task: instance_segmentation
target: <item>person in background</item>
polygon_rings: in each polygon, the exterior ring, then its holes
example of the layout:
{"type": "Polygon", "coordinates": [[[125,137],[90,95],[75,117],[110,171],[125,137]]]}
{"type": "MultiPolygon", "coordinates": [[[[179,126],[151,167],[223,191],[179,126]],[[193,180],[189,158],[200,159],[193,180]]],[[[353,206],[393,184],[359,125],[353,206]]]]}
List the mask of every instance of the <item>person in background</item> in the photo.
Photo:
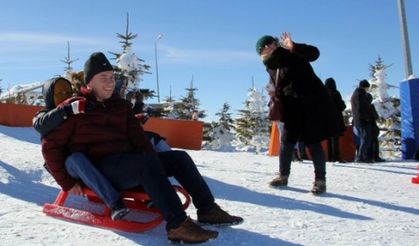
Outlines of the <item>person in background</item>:
{"type": "Polygon", "coordinates": [[[380,159],[379,152],[380,154],[379,146],[379,142],[378,138],[380,131],[376,121],[380,118],[375,108],[374,104],[372,104],[373,98],[371,94],[367,92],[368,101],[370,105],[371,109],[371,142],[369,150],[369,155],[368,159],[373,161],[374,162],[385,162],[385,160],[381,158],[380,159]]]}
{"type": "Polygon", "coordinates": [[[144,113],[144,107],[145,105],[143,101],[144,99],[143,94],[139,91],[130,91],[132,92],[128,92],[126,98],[133,106],[133,110],[135,114],[140,114],[144,113]]]}
{"type": "MultiPolygon", "coordinates": [[[[341,94],[340,93],[337,89],[335,80],[333,78],[329,78],[325,80],[325,86],[333,104],[336,109],[339,113],[338,115],[339,117],[339,122],[341,123],[341,127],[345,129],[345,126],[342,112],[346,109],[346,105],[342,98],[341,94]]],[[[327,139],[328,153],[329,161],[334,162],[342,162],[340,154],[340,151],[339,140],[342,133],[341,134],[337,134],[327,139]]]]}
{"type": "Polygon", "coordinates": [[[339,131],[337,123],[337,112],[332,106],[323,83],[316,75],[311,67],[310,62],[315,61],[319,56],[319,50],[314,46],[303,44],[293,42],[289,33],[282,33],[279,44],[278,39],[268,35],[263,36],[256,42],[256,50],[266,68],[270,78],[270,83],[275,87],[275,95],[282,102],[283,108],[283,117],[284,129],[281,138],[280,160],[279,163],[280,174],[269,183],[274,187],[286,186],[288,183],[292,158],[295,146],[298,141],[302,141],[308,148],[312,157],[315,171],[315,177],[312,189],[313,194],[319,194],[326,191],[326,170],[324,154],[320,144],[321,141],[335,134],[339,131]]]}
{"type": "Polygon", "coordinates": [[[200,223],[216,225],[230,225],[242,223],[244,218],[230,215],[218,206],[208,186],[190,156],[184,151],[155,152],[144,133],[140,122],[135,117],[129,102],[114,94],[115,82],[113,69],[108,60],[101,51],[92,54],[85,64],[85,81],[88,89],[84,94],[86,101],[95,107],[87,114],[73,115],[44,137],[42,144],[43,155],[57,183],[65,190],[71,189],[77,183],[67,172],[64,168],[65,152],[83,152],[94,164],[112,183],[118,190],[125,190],[141,185],[150,197],[155,207],[160,210],[167,223],[166,227],[168,239],[175,242],[198,243],[207,241],[218,237],[218,232],[205,229],[191,220],[182,208],[181,202],[167,176],[174,176],[191,196],[193,203],[197,209],[197,218],[200,223]]]}
{"type": "MultiPolygon", "coordinates": [[[[33,119],[33,126],[40,134],[42,139],[50,132],[61,124],[69,117],[73,115],[82,114],[90,110],[89,106],[86,107],[86,99],[82,97],[74,97],[69,100],[73,93],[70,82],[66,79],[61,77],[51,79],[44,83],[43,90],[45,105],[44,109],[36,113],[33,119]]],[[[82,188],[83,184],[93,190],[111,210],[111,220],[120,220],[128,214],[129,210],[121,200],[119,191],[116,190],[105,176],[101,172],[97,170],[88,158],[83,153],[75,152],[70,154],[66,157],[64,166],[69,175],[73,178],[77,180],[72,188],[67,191],[74,195],[83,195],[82,188]]],[[[49,169],[48,163],[46,163],[47,170],[52,173],[57,171],[54,169],[49,169]]],[[[65,177],[57,177],[62,180],[65,177]]]]}
{"type": "Polygon", "coordinates": [[[361,163],[371,163],[372,161],[370,154],[369,155],[370,150],[372,134],[372,122],[373,116],[371,110],[371,103],[368,94],[370,83],[366,80],[361,80],[358,87],[356,88],[351,97],[351,102],[353,118],[353,127],[355,127],[359,138],[359,147],[356,156],[355,161],[361,163]]]}

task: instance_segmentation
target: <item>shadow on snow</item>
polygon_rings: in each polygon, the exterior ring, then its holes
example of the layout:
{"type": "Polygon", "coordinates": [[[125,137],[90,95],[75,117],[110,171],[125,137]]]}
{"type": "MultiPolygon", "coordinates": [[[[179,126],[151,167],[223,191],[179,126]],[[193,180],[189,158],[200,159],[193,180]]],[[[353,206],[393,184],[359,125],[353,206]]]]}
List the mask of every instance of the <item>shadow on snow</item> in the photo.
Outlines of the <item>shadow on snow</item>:
{"type": "Polygon", "coordinates": [[[39,133],[36,132],[34,128],[28,127],[9,127],[0,125],[0,133],[16,139],[18,140],[27,142],[35,144],[40,144],[40,137],[39,133]]]}
{"type": "Polygon", "coordinates": [[[9,175],[10,175],[8,183],[4,183],[0,182],[0,192],[11,197],[36,204],[42,206],[47,202],[53,202],[55,198],[60,190],[54,187],[48,186],[37,181],[41,180],[41,177],[43,170],[41,169],[30,172],[29,173],[18,169],[4,162],[0,161],[0,168],[4,168],[9,175]]]}
{"type": "MultiPolygon", "coordinates": [[[[222,199],[231,200],[253,204],[270,207],[294,210],[306,210],[337,217],[361,220],[372,220],[372,218],[340,210],[340,209],[327,205],[293,199],[285,197],[257,192],[238,186],[225,183],[211,178],[205,177],[215,196],[222,199]]],[[[400,211],[417,215],[419,214],[419,209],[400,206],[379,201],[365,199],[332,193],[326,193],[321,196],[324,197],[331,197],[354,202],[364,203],[379,207],[396,211],[400,211]]],[[[285,189],[306,193],[307,191],[297,188],[288,187],[285,189]]]]}
{"type": "MultiPolygon", "coordinates": [[[[226,227],[204,226],[204,228],[219,231],[219,235],[216,240],[210,241],[204,244],[207,245],[241,245],[245,242],[260,242],[261,245],[268,246],[289,246],[302,245],[300,244],[293,243],[258,233],[250,231],[232,227],[226,227]]],[[[129,239],[138,244],[147,245],[166,245],[168,241],[167,238],[166,232],[164,228],[164,223],[157,228],[140,234],[136,233],[132,233],[116,232],[120,235],[129,239]]]]}

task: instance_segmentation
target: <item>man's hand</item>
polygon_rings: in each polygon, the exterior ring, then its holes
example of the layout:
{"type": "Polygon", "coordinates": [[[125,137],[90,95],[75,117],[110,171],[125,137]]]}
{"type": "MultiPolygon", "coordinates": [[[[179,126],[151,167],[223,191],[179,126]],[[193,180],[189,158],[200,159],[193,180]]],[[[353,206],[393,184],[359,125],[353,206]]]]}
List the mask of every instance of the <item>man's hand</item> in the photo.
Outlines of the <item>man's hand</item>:
{"type": "Polygon", "coordinates": [[[285,32],[281,34],[280,39],[280,43],[281,47],[287,49],[291,51],[294,49],[294,42],[292,40],[291,36],[289,32],[285,32]]]}
{"type": "Polygon", "coordinates": [[[80,183],[75,183],[75,184],[69,191],[68,189],[68,193],[75,195],[82,196],[84,195],[82,187],[80,183]]]}

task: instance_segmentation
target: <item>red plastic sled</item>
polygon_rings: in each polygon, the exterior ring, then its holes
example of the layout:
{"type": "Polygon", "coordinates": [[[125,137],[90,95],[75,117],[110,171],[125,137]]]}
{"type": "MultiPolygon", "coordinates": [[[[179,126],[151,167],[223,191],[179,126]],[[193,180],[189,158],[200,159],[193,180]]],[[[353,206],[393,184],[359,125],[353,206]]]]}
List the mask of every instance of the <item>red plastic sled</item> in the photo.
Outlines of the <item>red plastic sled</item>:
{"type": "MultiPolygon", "coordinates": [[[[146,202],[150,201],[150,197],[140,188],[123,192],[121,193],[124,203],[132,211],[122,220],[112,221],[110,215],[110,209],[104,205],[101,199],[90,189],[85,187],[83,191],[88,200],[96,207],[101,207],[104,212],[98,212],[64,206],[68,196],[67,192],[62,191],[61,190],[53,204],[45,204],[42,211],[47,215],[57,218],[103,228],[107,228],[129,232],[141,232],[155,228],[163,221],[163,217],[157,209],[148,207],[146,202]]],[[[183,209],[186,209],[189,205],[191,201],[189,194],[181,187],[177,185],[173,185],[174,189],[183,196],[183,209]]]]}

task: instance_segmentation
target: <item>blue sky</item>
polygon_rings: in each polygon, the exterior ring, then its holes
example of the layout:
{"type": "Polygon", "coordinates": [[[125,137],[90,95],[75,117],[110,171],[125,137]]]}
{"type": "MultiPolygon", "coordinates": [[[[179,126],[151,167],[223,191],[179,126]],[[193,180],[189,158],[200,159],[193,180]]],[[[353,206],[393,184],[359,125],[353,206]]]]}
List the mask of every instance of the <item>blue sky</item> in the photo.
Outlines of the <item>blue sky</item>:
{"type": "MultiPolygon", "coordinates": [[[[0,70],[1,88],[6,89],[14,85],[42,81],[59,74],[63,74],[64,63],[60,62],[67,54],[67,40],[71,46],[72,58],[80,59],[72,65],[75,70],[82,70],[84,62],[92,52],[101,51],[112,57],[107,51],[120,52],[121,48],[116,33],[125,33],[126,12],[130,13],[130,31],[139,34],[133,45],[134,52],[150,66],[153,74],[145,75],[140,87],[156,90],[154,43],[160,32],[165,36],[158,43],[158,63],[161,98],[168,96],[170,86],[175,99],[184,96],[193,76],[201,106],[209,115],[208,120],[216,119],[212,116],[221,109],[224,102],[229,102],[234,113],[243,107],[253,78],[256,88],[262,89],[267,82],[267,74],[255,51],[255,43],[260,36],[267,34],[276,36],[285,31],[290,31],[295,42],[309,43],[318,47],[321,53],[320,58],[312,64],[319,77],[324,81],[327,77],[334,77],[343,96],[351,94],[360,79],[369,79],[369,64],[374,64],[379,54],[389,66],[387,82],[397,86],[405,77],[403,61],[397,0],[292,0],[287,1],[279,0],[252,1],[240,0],[213,0],[209,1],[189,0],[164,1],[160,0],[147,1],[139,0],[125,1],[89,0],[46,0],[42,1],[20,0],[10,0],[1,2],[0,29],[0,70]]],[[[419,61],[419,5],[416,0],[405,0],[413,73],[418,77],[419,61]]]]}

